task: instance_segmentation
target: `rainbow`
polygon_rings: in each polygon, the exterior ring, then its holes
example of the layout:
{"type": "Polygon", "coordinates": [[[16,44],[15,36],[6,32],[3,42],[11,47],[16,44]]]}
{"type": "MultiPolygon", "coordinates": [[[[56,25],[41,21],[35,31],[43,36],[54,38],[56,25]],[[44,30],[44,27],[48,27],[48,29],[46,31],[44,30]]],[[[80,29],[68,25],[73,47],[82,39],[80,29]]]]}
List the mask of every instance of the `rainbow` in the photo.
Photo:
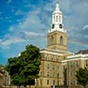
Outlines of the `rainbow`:
{"type": "Polygon", "coordinates": [[[68,40],[69,43],[81,46],[88,49],[88,44],[75,40],[68,40]]]}

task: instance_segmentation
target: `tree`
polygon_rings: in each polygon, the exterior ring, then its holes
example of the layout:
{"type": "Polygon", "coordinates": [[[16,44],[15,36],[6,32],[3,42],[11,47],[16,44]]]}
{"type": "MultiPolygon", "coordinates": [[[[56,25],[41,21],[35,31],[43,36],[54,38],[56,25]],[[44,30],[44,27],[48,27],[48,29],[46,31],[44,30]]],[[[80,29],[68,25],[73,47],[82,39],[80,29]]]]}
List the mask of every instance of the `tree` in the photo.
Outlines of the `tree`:
{"type": "Polygon", "coordinates": [[[40,58],[41,60],[41,55],[38,47],[31,45],[27,45],[26,48],[26,50],[20,53],[20,56],[12,58],[10,58],[8,59],[8,63],[6,67],[6,68],[9,73],[11,77],[11,83],[18,86],[24,85],[22,86],[30,85],[34,85],[35,83],[35,79],[38,78],[39,70],[40,70],[39,67],[41,63],[40,58]]]}
{"type": "Polygon", "coordinates": [[[76,73],[77,80],[78,84],[83,85],[81,86],[85,86],[83,87],[86,88],[86,86],[88,83],[88,71],[85,67],[85,69],[80,68],[76,73]]]}

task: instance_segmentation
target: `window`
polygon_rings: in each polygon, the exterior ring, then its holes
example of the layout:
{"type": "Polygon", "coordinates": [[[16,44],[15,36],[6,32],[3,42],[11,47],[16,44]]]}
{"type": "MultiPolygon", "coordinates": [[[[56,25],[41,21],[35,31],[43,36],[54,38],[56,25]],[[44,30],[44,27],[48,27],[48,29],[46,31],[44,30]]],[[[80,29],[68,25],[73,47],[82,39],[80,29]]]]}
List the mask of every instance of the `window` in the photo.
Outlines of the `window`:
{"type": "Polygon", "coordinates": [[[55,80],[53,80],[53,85],[55,85],[55,80]]]}
{"type": "Polygon", "coordinates": [[[55,77],[55,73],[53,73],[53,77],[55,77]]]}
{"type": "Polygon", "coordinates": [[[61,22],[61,16],[59,16],[59,22],[61,22]]]}
{"type": "Polygon", "coordinates": [[[57,80],[57,85],[59,85],[59,80],[57,80]]]}
{"type": "Polygon", "coordinates": [[[55,15],[54,17],[54,23],[55,21],[55,15]]]}
{"type": "Polygon", "coordinates": [[[58,16],[56,16],[56,22],[58,22],[58,16]]]}
{"type": "Polygon", "coordinates": [[[51,44],[55,43],[54,42],[54,38],[55,37],[51,36],[51,44]]]}
{"type": "Polygon", "coordinates": [[[47,64],[47,69],[49,69],[49,64],[47,64]]]}
{"type": "Polygon", "coordinates": [[[47,80],[47,85],[49,85],[49,80],[47,80]]]}
{"type": "Polygon", "coordinates": [[[88,61],[86,61],[86,68],[88,65],[88,61]]]}
{"type": "Polygon", "coordinates": [[[77,60],[76,62],[76,66],[78,67],[79,66],[79,62],[77,60]]]}
{"type": "Polygon", "coordinates": [[[49,72],[47,72],[47,77],[49,77],[49,72]]]}
{"type": "Polygon", "coordinates": [[[59,78],[59,74],[57,74],[57,78],[59,78]]]}
{"type": "Polygon", "coordinates": [[[53,71],[55,69],[55,65],[53,65],[53,71]]]}
{"type": "Polygon", "coordinates": [[[73,85],[72,84],[72,81],[70,79],[69,81],[69,86],[73,85]]]}
{"type": "Polygon", "coordinates": [[[61,35],[60,40],[60,45],[63,45],[63,37],[61,35]]]}

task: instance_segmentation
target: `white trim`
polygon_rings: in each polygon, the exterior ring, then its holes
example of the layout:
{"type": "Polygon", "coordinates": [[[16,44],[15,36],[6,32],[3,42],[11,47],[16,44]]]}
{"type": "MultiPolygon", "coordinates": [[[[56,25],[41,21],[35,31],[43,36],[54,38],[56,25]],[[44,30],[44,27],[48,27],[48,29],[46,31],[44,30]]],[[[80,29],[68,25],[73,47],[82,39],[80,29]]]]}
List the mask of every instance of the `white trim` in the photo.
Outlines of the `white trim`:
{"type": "Polygon", "coordinates": [[[76,55],[68,56],[66,60],[60,61],[65,63],[67,63],[65,62],[72,61],[83,60],[87,60],[88,58],[88,54],[82,55],[84,54],[78,54],[80,55],[76,55]]]}
{"type": "Polygon", "coordinates": [[[43,50],[45,51],[40,51],[40,53],[45,53],[54,55],[58,55],[59,57],[59,55],[62,56],[64,55],[59,53],[49,51],[43,50]]]}

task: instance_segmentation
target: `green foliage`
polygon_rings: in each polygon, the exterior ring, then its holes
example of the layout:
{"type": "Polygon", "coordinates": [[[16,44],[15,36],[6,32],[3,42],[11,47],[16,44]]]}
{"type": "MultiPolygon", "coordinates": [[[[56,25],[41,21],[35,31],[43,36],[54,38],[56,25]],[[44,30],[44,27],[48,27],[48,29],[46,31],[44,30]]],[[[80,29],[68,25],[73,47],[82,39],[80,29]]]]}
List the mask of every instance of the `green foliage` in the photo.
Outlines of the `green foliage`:
{"type": "Polygon", "coordinates": [[[85,67],[85,69],[80,68],[79,71],[77,71],[76,75],[78,83],[79,84],[85,87],[88,83],[88,71],[85,67]]]}
{"type": "Polygon", "coordinates": [[[26,50],[20,53],[20,56],[12,58],[9,58],[8,61],[8,66],[7,64],[6,68],[9,73],[11,77],[11,82],[12,84],[20,86],[21,85],[25,85],[23,86],[30,85],[34,85],[35,83],[35,79],[38,78],[39,70],[40,70],[39,67],[41,63],[40,58],[41,60],[41,55],[39,51],[39,50],[40,49],[35,46],[31,45],[27,45],[26,48],[26,50]]]}

